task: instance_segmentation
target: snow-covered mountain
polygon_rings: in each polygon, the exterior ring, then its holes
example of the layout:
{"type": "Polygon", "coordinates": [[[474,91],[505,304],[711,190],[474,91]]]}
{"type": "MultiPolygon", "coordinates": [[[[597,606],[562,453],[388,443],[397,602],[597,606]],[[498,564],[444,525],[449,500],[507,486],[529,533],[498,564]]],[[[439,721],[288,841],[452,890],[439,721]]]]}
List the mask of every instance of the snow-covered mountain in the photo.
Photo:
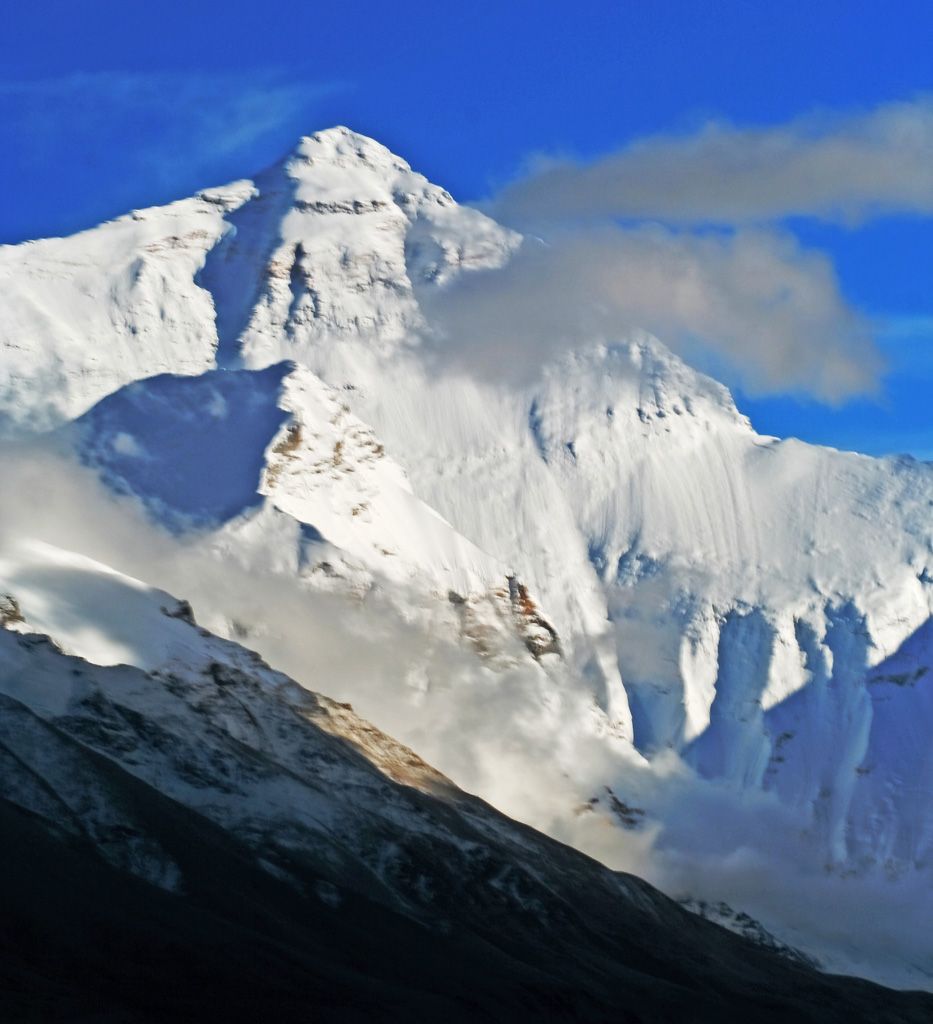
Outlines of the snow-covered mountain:
{"type": "MultiPolygon", "coordinates": [[[[933,466],[904,459],[876,459],[757,435],[724,387],[690,368],[647,334],[586,338],[527,384],[468,374],[447,352],[434,318],[451,286],[470,273],[495,273],[525,241],[478,212],[459,205],[379,144],[341,128],[304,138],[290,156],[261,175],[157,209],[139,211],[78,235],[0,249],[0,413],[12,447],[51,437],[72,448],[112,491],[140,497],[181,546],[194,543],[220,565],[264,580],[245,622],[236,586],[196,596],[211,628],[255,648],[302,683],[345,699],[453,778],[508,812],[619,865],[641,866],[665,885],[708,900],[729,880],[690,857],[735,864],[736,876],[766,878],[777,863],[864,880],[895,923],[904,899],[897,876],[930,899],[933,811],[931,599],[933,595],[933,466]],[[369,615],[358,633],[334,631],[331,678],[308,655],[300,604],[310,618],[326,605],[341,618],[369,615]]],[[[815,934],[805,912],[748,898],[770,929],[835,964],[896,981],[933,985],[933,947],[894,949],[886,936],[815,934]]],[[[83,529],[79,550],[184,596],[164,565],[127,545],[110,548],[107,527],[83,529]]],[[[29,622],[90,662],[109,663],[42,618],[53,581],[20,589],[8,584],[29,622]]],[[[119,659],[146,672],[145,642],[127,642],[119,659]]],[[[66,524],[36,526],[35,537],[72,531],[79,510],[65,509],[66,524]]]]}

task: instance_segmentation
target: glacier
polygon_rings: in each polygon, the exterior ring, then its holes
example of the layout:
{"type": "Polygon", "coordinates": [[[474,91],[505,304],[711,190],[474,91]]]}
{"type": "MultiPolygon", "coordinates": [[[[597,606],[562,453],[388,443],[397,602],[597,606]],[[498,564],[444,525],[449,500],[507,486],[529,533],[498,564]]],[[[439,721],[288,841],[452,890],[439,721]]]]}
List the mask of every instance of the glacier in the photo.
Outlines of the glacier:
{"type": "Polygon", "coordinates": [[[933,758],[930,754],[933,568],[933,466],[904,458],[877,459],[757,434],[724,386],[691,368],[650,334],[586,335],[524,382],[466,369],[440,326],[446,297],[471,275],[495,275],[528,240],[454,200],[378,143],[340,127],[305,138],[282,162],[255,176],[79,233],[0,249],[0,422],[11,480],[27,480],[42,514],[23,513],[15,492],[4,497],[3,585],[36,629],[88,662],[152,668],[144,645],[127,636],[113,655],[94,629],[51,614],[65,580],[24,569],[18,546],[54,545],[191,600],[208,629],[247,645],[302,684],[347,702],[460,784],[515,817],[679,895],[733,902],[825,965],[898,985],[933,987],[933,946],[922,934],[933,883],[933,758]]]}

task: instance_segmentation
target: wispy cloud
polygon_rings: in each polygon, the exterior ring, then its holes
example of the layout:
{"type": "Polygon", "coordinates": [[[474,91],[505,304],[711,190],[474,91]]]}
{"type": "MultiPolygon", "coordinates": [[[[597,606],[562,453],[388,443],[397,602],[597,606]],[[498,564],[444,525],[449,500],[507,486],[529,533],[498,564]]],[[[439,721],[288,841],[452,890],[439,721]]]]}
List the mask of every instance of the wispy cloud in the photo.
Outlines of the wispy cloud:
{"type": "Polygon", "coordinates": [[[924,314],[904,315],[885,318],[879,322],[879,334],[882,339],[896,341],[904,339],[921,340],[933,347],[933,315],[924,314]]]}
{"type": "Polygon", "coordinates": [[[213,156],[231,153],[250,145],[313,108],[316,101],[341,87],[335,83],[326,84],[292,80],[280,70],[257,70],[240,73],[217,74],[177,72],[129,73],[119,72],[77,73],[57,78],[0,83],[0,94],[8,120],[22,131],[21,144],[36,151],[53,147],[65,157],[70,137],[93,135],[112,137],[125,131],[134,135],[136,156],[140,162],[157,155],[170,166],[199,155],[213,156]]]}
{"type": "Polygon", "coordinates": [[[747,223],[800,215],[847,222],[893,212],[933,214],[933,96],[923,95],[911,101],[891,102],[864,113],[813,113],[774,127],[738,127],[715,121],[688,135],[658,135],[636,141],[618,152],[584,165],[568,159],[540,160],[535,170],[503,191],[495,203],[497,214],[518,222],[610,216],[657,219],[672,223],[747,223]]]}
{"type": "Polygon", "coordinates": [[[0,138],[6,139],[19,174],[34,174],[76,194],[72,206],[83,197],[92,208],[110,201],[113,213],[122,212],[122,205],[165,201],[228,177],[252,173],[277,157],[301,135],[317,127],[314,116],[322,100],[344,87],[339,83],[314,82],[280,70],[259,69],[234,73],[170,72],[116,72],[82,73],[31,81],[0,81],[0,138]]]}

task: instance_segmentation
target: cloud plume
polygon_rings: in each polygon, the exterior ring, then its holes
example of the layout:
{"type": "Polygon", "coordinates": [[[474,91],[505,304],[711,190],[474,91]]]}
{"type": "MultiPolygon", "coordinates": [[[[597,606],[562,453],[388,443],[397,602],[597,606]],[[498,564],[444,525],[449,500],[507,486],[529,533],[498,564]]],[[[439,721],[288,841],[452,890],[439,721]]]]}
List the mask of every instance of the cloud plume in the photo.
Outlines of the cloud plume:
{"type": "Polygon", "coordinates": [[[637,328],[650,330],[682,355],[693,356],[704,345],[736,369],[744,387],[757,392],[804,390],[832,403],[872,388],[881,365],[867,322],[848,306],[840,291],[831,262],[820,253],[804,250],[790,234],[751,228],[728,234],[686,234],[651,225],[630,229],[603,228],[553,235],[547,244],[529,238],[505,268],[463,275],[444,291],[422,299],[428,317],[444,340],[435,347],[439,358],[481,375],[518,380],[533,378],[541,364],[580,344],[615,341],[637,328]]]}
{"type": "Polygon", "coordinates": [[[933,94],[860,112],[815,112],[776,126],[739,127],[712,121],[693,133],[658,135],[633,141],[622,150],[587,164],[567,159],[543,160],[486,205],[491,214],[545,240],[541,245],[529,237],[505,270],[465,276],[425,304],[438,336],[448,342],[439,356],[477,373],[527,380],[543,363],[576,346],[617,341],[639,328],[652,332],[677,353],[754,394],[794,392],[835,404],[860,394],[877,394],[885,363],[874,337],[876,326],[845,297],[829,254],[802,247],[787,219],[809,217],[854,226],[870,218],[890,214],[933,215],[933,94]]]}
{"type": "Polygon", "coordinates": [[[676,224],[760,222],[801,215],[850,224],[883,213],[933,214],[933,96],[922,96],[914,100],[888,103],[862,114],[813,113],[774,127],[738,127],[715,121],[688,135],[659,135],[635,141],[623,149],[586,165],[569,160],[543,160],[535,171],[503,190],[493,205],[496,216],[522,224],[559,220],[611,217],[659,220],[676,224]]]}

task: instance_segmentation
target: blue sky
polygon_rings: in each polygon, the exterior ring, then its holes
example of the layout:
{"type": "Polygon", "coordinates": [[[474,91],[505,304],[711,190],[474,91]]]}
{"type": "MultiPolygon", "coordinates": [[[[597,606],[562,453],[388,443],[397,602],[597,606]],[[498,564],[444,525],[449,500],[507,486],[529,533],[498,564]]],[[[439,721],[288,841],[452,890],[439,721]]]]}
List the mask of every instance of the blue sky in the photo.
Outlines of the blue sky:
{"type": "MultiPolygon", "coordinates": [[[[201,187],[248,175],[282,155],[300,135],[340,122],[379,139],[461,200],[483,200],[513,180],[536,154],[596,161],[645,137],[690,138],[712,120],[744,130],[777,128],[822,111],[856,118],[895,101],[911,102],[933,92],[933,9],[926,3],[780,0],[767,6],[735,0],[704,2],[460,3],[280,2],[261,7],[238,0],[166,0],[145,6],[101,0],[47,0],[37,5],[7,4],[0,42],[0,185],[0,242],[70,232],[134,207],[169,201],[201,187]]],[[[768,229],[791,233],[804,249],[829,254],[843,300],[869,324],[890,367],[877,396],[834,407],[772,393],[716,360],[758,429],[875,453],[906,452],[933,459],[933,422],[926,397],[933,387],[933,216],[913,207],[843,222],[786,211],[771,218],[768,229]]]]}

